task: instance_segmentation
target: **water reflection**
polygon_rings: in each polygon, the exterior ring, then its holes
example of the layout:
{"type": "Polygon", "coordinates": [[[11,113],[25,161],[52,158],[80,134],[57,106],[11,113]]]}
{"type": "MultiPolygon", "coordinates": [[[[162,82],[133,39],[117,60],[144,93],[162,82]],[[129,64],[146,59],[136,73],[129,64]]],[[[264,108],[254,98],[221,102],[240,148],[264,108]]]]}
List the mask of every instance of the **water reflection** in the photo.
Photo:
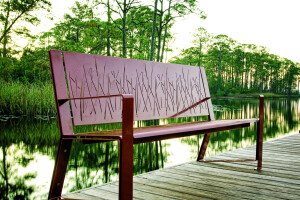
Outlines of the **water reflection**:
{"type": "MultiPolygon", "coordinates": [[[[110,142],[91,144],[86,145],[79,141],[74,141],[71,152],[70,159],[68,166],[66,180],[65,179],[66,184],[63,192],[76,190],[107,182],[113,181],[118,179],[119,155],[118,142],[110,142]]],[[[137,174],[157,169],[162,168],[167,160],[168,153],[166,149],[167,144],[162,144],[162,142],[154,142],[143,144],[135,145],[134,150],[134,174],[137,174]]]]}
{"type": "MultiPolygon", "coordinates": [[[[272,99],[270,100],[265,100],[264,127],[264,141],[276,138],[291,133],[297,133],[300,128],[300,99],[272,99]]],[[[211,156],[219,153],[245,147],[256,143],[256,125],[251,125],[250,127],[242,129],[231,130],[213,134],[211,136],[207,151],[206,156],[211,156]]],[[[258,118],[258,101],[253,99],[241,100],[242,99],[236,100],[232,99],[220,100],[213,99],[214,111],[216,119],[228,119],[251,118],[258,118]]],[[[200,148],[203,136],[199,135],[200,136],[194,136],[181,139],[182,142],[192,146],[191,151],[194,153],[191,159],[196,159],[196,155],[200,148]]]]}
{"type": "Polygon", "coordinates": [[[117,143],[110,142],[85,145],[80,141],[74,141],[71,152],[70,159],[68,166],[67,174],[66,185],[71,191],[92,186],[104,182],[108,182],[114,180],[113,175],[117,175],[118,169],[118,148],[117,143]]]}
{"type": "MultiPolygon", "coordinates": [[[[25,120],[13,119],[2,121],[0,124],[0,195],[1,199],[36,199],[47,198],[50,183],[59,139],[59,135],[55,119],[44,118],[47,120],[37,120],[29,122],[25,120]]],[[[84,144],[79,141],[73,142],[63,193],[80,189],[107,182],[113,181],[118,179],[118,144],[114,142],[88,144],[84,144]]],[[[134,173],[138,174],[187,161],[195,159],[200,148],[203,135],[136,145],[134,147],[134,173]]],[[[264,140],[275,138],[292,132],[296,133],[299,129],[300,111],[300,99],[265,100],[265,113],[264,140]]],[[[231,130],[230,133],[224,132],[212,134],[207,152],[207,155],[212,155],[226,151],[244,147],[255,143],[256,139],[256,128],[254,125],[244,129],[231,130]]],[[[246,101],[236,100],[230,100],[222,101],[214,100],[215,115],[217,119],[251,118],[258,116],[258,101],[246,99],[246,101]]],[[[195,117],[193,118],[187,118],[164,120],[155,120],[135,123],[136,127],[144,126],[175,123],[189,121],[196,121],[204,118],[195,117]]],[[[109,124],[98,126],[78,127],[76,131],[99,130],[115,128],[121,128],[121,124],[109,124]]]]}
{"type": "MultiPolygon", "coordinates": [[[[34,197],[40,198],[40,189],[44,189],[39,187],[40,184],[45,187],[49,187],[49,183],[46,184],[42,183],[34,184],[35,180],[41,177],[40,173],[33,164],[38,162],[37,157],[40,157],[36,154],[43,155],[47,155],[47,158],[53,160],[56,154],[57,142],[60,137],[56,134],[51,134],[51,130],[56,130],[57,128],[56,124],[50,124],[42,122],[38,123],[32,123],[28,124],[18,120],[7,120],[0,124],[0,129],[1,133],[0,138],[0,163],[1,161],[0,170],[0,195],[1,199],[31,199],[34,197]]],[[[45,172],[49,174],[49,170],[45,172]]],[[[51,163],[53,166],[54,162],[51,163]]]]}
{"type": "Polygon", "coordinates": [[[23,152],[16,146],[12,145],[9,147],[2,143],[1,146],[1,163],[2,167],[1,168],[0,191],[0,195],[2,199],[28,199],[30,195],[36,189],[31,185],[27,185],[24,183],[36,177],[36,175],[34,172],[30,172],[20,175],[18,172],[20,168],[26,168],[33,157],[29,156],[23,156],[23,152]]]}

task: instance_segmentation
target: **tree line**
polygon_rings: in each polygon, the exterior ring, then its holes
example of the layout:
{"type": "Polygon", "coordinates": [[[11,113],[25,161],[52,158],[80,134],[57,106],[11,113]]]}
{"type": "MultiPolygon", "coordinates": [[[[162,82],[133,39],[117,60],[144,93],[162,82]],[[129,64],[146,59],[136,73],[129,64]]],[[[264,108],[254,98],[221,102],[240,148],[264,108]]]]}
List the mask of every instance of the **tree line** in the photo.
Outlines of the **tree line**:
{"type": "Polygon", "coordinates": [[[290,94],[295,93],[299,94],[300,68],[300,64],[270,53],[266,47],[254,45],[255,44],[242,44],[229,37],[226,35],[220,35],[214,36],[205,29],[200,26],[194,36],[193,46],[182,50],[180,55],[172,58],[170,62],[198,66],[204,66],[208,77],[210,88],[214,94],[221,95],[226,95],[230,93],[246,93],[269,92],[281,94],[290,94]]]}
{"type": "MultiPolygon", "coordinates": [[[[150,1],[126,0],[88,0],[76,1],[74,5],[54,27],[38,36],[33,36],[27,28],[17,24],[30,24],[37,25],[41,20],[34,14],[36,10],[43,10],[51,13],[51,2],[47,0],[31,0],[25,1],[5,0],[0,3],[0,19],[1,23],[0,30],[0,81],[19,81],[25,83],[43,83],[51,81],[47,49],[57,49],[61,50],[104,55],[165,62],[166,54],[171,51],[171,41],[174,37],[171,29],[176,20],[191,13],[197,13],[200,18],[205,19],[207,15],[197,7],[198,0],[154,0],[150,1]],[[15,51],[14,44],[14,38],[20,35],[30,38],[28,45],[20,52],[15,51]]],[[[172,58],[169,62],[206,67],[211,93],[222,95],[232,93],[240,93],[269,92],[290,94],[295,92],[295,88],[299,87],[299,63],[295,63],[290,60],[269,53],[267,48],[249,44],[241,44],[225,35],[212,36],[203,28],[199,28],[196,34],[193,46],[182,50],[180,55],[172,58]]]]}

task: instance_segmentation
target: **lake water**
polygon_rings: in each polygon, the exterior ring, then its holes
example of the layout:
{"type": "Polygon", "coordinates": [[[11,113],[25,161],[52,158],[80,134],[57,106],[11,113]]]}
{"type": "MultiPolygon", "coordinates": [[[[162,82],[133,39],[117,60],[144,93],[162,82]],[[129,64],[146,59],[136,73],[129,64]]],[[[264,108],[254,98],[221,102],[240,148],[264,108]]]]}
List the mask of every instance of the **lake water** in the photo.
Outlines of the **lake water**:
{"type": "MultiPolygon", "coordinates": [[[[0,187],[0,199],[36,199],[47,198],[55,160],[59,136],[56,119],[52,117],[38,116],[29,121],[24,117],[4,116],[0,116],[0,187]]],[[[64,186],[63,193],[65,193],[103,183],[113,181],[118,179],[118,142],[112,142],[101,143],[85,145],[78,141],[73,143],[64,186]]],[[[203,135],[168,140],[157,142],[135,145],[134,150],[134,173],[137,174],[190,161],[195,160],[200,147],[203,135]]],[[[265,106],[264,141],[269,140],[291,134],[295,134],[299,132],[300,126],[300,99],[265,99],[265,106]]],[[[256,125],[252,125],[248,128],[216,133],[212,134],[206,155],[209,156],[255,144],[256,140],[256,125]]],[[[258,118],[258,100],[249,99],[240,101],[242,100],[213,100],[216,119],[254,118],[258,118]]],[[[181,121],[190,121],[199,120],[199,118],[194,118],[171,120],[161,120],[146,122],[137,122],[135,126],[142,126],[154,124],[160,124],[175,123],[181,121]]],[[[120,127],[120,124],[108,125],[89,127],[85,127],[82,129],[105,129],[113,127],[120,127]]]]}

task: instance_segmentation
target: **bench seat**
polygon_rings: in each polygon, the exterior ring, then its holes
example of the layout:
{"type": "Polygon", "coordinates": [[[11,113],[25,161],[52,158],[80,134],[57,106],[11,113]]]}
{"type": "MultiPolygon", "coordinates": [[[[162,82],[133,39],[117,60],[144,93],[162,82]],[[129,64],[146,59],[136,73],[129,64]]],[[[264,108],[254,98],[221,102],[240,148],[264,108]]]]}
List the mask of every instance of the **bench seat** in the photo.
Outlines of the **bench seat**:
{"type": "MultiPolygon", "coordinates": [[[[229,130],[237,128],[241,128],[250,126],[250,123],[257,122],[260,120],[253,117],[253,119],[238,119],[224,120],[206,121],[194,122],[178,124],[164,125],[147,127],[139,128],[135,128],[133,134],[134,143],[136,144],[166,139],[190,136],[192,135],[203,134],[214,132],[229,130]]],[[[74,134],[80,139],[82,137],[87,138],[85,137],[98,138],[105,138],[115,140],[122,139],[122,129],[113,130],[90,132],[74,134]]]]}

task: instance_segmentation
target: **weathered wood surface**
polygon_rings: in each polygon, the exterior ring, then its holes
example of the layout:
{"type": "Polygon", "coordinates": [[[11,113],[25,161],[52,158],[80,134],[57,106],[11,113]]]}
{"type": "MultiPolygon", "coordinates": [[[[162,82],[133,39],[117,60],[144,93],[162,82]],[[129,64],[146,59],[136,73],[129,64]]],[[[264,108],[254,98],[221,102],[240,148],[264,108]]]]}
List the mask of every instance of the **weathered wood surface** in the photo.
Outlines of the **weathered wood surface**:
{"type": "MultiPolygon", "coordinates": [[[[255,170],[256,162],[225,162],[209,163],[191,162],[138,175],[134,177],[134,199],[233,199],[300,199],[300,134],[296,134],[264,143],[263,156],[263,170],[259,172],[255,170]]],[[[85,199],[118,199],[118,181],[81,190],[63,195],[64,198],[85,199]]],[[[211,157],[211,159],[222,159],[253,158],[255,154],[255,146],[251,146],[246,148],[236,150],[211,157]]]]}

